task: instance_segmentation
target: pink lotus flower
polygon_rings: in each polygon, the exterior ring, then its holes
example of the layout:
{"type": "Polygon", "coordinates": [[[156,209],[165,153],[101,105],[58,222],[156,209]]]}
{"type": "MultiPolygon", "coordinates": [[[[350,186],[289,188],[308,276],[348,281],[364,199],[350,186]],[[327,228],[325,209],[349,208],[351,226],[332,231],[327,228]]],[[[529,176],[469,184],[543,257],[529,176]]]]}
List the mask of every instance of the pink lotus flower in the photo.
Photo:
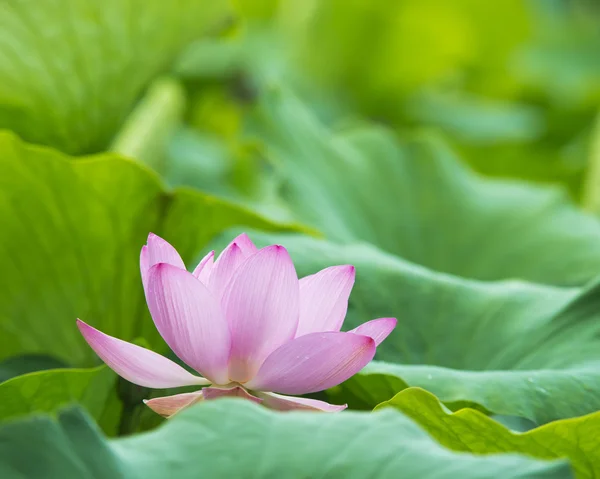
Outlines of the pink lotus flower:
{"type": "Polygon", "coordinates": [[[396,318],[383,318],[370,321],[349,332],[340,332],[347,309],[348,298],[354,282],[354,266],[335,266],[298,280],[292,260],[283,246],[274,245],[258,250],[245,233],[238,236],[214,262],[214,250],[204,258],[192,273],[188,272],[178,253],[168,242],[151,233],[140,257],[141,275],[149,309],[158,331],[176,355],[202,377],[192,374],[174,362],[152,351],[107,335],[79,320],[78,326],[86,341],[104,362],[118,374],[132,383],[149,388],[169,388],[193,385],[212,385],[195,392],[156,398],[144,402],[154,411],[167,417],[196,402],[226,396],[242,397],[277,410],[305,409],[334,412],[346,408],[317,400],[290,396],[316,392],[338,385],[362,369],[374,356],[376,348],[396,326],[396,318]]]}

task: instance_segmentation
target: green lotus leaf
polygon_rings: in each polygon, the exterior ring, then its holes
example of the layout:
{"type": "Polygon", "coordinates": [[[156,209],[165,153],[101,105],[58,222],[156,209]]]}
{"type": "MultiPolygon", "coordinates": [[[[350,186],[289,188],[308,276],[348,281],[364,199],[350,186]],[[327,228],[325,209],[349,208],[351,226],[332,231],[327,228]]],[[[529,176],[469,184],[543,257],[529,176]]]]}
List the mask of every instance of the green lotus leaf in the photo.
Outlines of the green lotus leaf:
{"type": "Polygon", "coordinates": [[[48,145],[73,154],[96,152],[105,148],[146,86],[154,77],[168,69],[184,46],[205,34],[223,20],[227,12],[226,3],[201,0],[178,0],[174,2],[134,0],[108,0],[102,1],[74,0],[55,0],[36,3],[35,8],[27,2],[8,0],[0,8],[0,110],[0,127],[13,130],[28,141],[48,145]]]}
{"type": "Polygon", "coordinates": [[[478,411],[466,408],[453,413],[447,412],[434,395],[418,388],[411,388],[403,391],[380,405],[376,409],[392,407],[396,408],[415,420],[433,437],[444,446],[452,450],[481,454],[520,453],[543,459],[551,459],[568,457],[578,478],[593,478],[600,474],[600,436],[596,433],[600,427],[600,412],[572,419],[556,421],[524,433],[516,433],[511,431],[478,411]]]}
{"type": "Polygon", "coordinates": [[[71,477],[119,478],[140,477],[161,479],[165,477],[196,478],[200,474],[212,477],[307,477],[393,478],[401,476],[429,479],[462,477],[466,479],[519,478],[572,478],[567,461],[542,461],[511,454],[485,457],[451,451],[439,445],[423,430],[401,413],[390,409],[374,413],[349,412],[340,414],[282,413],[270,411],[254,404],[233,399],[222,399],[193,406],[179,414],[154,431],[121,439],[106,441],[80,410],[67,411],[60,416],[58,421],[43,417],[36,417],[0,427],[0,473],[4,477],[22,476],[49,479],[71,477]]]}

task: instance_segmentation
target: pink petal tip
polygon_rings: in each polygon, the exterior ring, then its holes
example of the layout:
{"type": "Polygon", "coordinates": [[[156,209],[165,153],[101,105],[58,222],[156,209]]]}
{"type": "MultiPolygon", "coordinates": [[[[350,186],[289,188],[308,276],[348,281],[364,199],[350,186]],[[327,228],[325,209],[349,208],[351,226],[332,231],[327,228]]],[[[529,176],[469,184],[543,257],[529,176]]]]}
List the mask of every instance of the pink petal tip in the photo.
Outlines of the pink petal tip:
{"type": "Polygon", "coordinates": [[[355,334],[367,336],[372,338],[378,346],[387,338],[397,325],[397,318],[378,318],[380,319],[375,319],[361,325],[348,332],[355,334]]]}

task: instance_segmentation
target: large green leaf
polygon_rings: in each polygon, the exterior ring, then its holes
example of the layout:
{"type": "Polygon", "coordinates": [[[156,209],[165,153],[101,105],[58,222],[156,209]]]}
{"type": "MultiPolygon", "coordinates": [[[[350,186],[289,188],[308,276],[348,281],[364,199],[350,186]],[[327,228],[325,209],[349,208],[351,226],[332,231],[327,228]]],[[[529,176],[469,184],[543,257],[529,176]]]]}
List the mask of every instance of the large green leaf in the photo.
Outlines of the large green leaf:
{"type": "Polygon", "coordinates": [[[394,316],[400,319],[397,328],[378,348],[377,358],[392,364],[374,364],[332,392],[336,401],[349,402],[354,407],[371,408],[409,385],[422,387],[433,392],[447,403],[470,402],[495,414],[525,417],[538,424],[600,410],[600,285],[593,285],[586,289],[564,289],[515,281],[489,283],[455,277],[414,265],[368,245],[342,245],[306,237],[255,234],[254,238],[261,244],[275,242],[283,244],[290,250],[299,274],[303,276],[334,264],[355,264],[357,275],[345,328],[349,329],[372,318],[394,316]]]}
{"type": "Polygon", "coordinates": [[[115,385],[116,377],[114,373],[104,365],[93,369],[60,369],[34,372],[13,378],[4,382],[0,383],[0,421],[32,413],[49,412],[54,412],[68,404],[75,402],[83,405],[95,419],[99,420],[104,411],[108,397],[115,385]]]}
{"type": "Polygon", "coordinates": [[[26,145],[11,135],[2,132],[0,140],[0,260],[4,268],[0,280],[0,358],[27,353],[43,353],[52,355],[72,365],[88,365],[95,356],[82,339],[75,325],[77,316],[111,334],[126,340],[144,336],[154,348],[163,346],[147,313],[139,276],[139,252],[149,232],[154,232],[172,241],[187,262],[216,234],[233,225],[246,225],[274,230],[280,227],[247,210],[191,190],[164,191],[156,175],[140,165],[114,154],[98,155],[75,161],[53,150],[26,145]]]}
{"type": "Polygon", "coordinates": [[[12,356],[0,362],[0,383],[17,376],[37,371],[53,369],[59,369],[68,367],[68,364],[49,355],[39,354],[23,354],[25,355],[12,356]]]}
{"type": "Polygon", "coordinates": [[[224,399],[197,405],[179,414],[155,431],[128,438],[106,442],[78,409],[62,414],[58,422],[42,417],[6,425],[0,429],[0,474],[4,477],[22,476],[48,479],[70,477],[120,478],[139,477],[162,479],[166,477],[195,478],[200,474],[210,477],[311,477],[386,478],[407,477],[440,479],[462,477],[466,479],[519,478],[571,478],[569,467],[564,461],[543,462],[511,454],[486,457],[449,451],[438,444],[412,421],[400,413],[389,409],[375,413],[348,413],[327,415],[301,412],[283,414],[267,410],[248,402],[232,399],[224,399]]]}
{"type": "Polygon", "coordinates": [[[60,414],[58,420],[45,416],[35,416],[0,426],[0,476],[12,478],[45,478],[54,479],[72,477],[82,477],[125,479],[137,477],[131,470],[126,473],[91,419],[79,409],[74,409],[69,412],[60,414]]]}
{"type": "Polygon", "coordinates": [[[600,428],[600,412],[582,417],[554,422],[521,434],[513,432],[478,411],[466,408],[453,413],[447,413],[435,396],[421,389],[411,388],[398,394],[377,408],[393,407],[403,412],[421,425],[441,444],[453,450],[483,454],[505,453],[510,452],[524,454],[543,459],[552,459],[568,457],[578,478],[593,478],[600,476],[600,436],[596,433],[600,428]]]}
{"type": "Polygon", "coordinates": [[[354,409],[371,409],[379,403],[387,400],[410,385],[426,389],[437,395],[449,409],[454,410],[467,406],[495,415],[520,417],[530,420],[532,425],[544,424],[557,419],[575,417],[600,410],[598,395],[600,388],[599,361],[585,365],[559,369],[473,371],[422,365],[405,365],[374,361],[358,374],[341,385],[329,391],[332,402],[346,402],[354,409]]]}
{"type": "Polygon", "coordinates": [[[149,81],[171,64],[181,48],[223,19],[227,3],[202,0],[178,0],[174,2],[134,0],[57,0],[38,2],[7,0],[0,7],[0,123],[0,128],[12,129],[29,141],[54,146],[71,153],[95,152],[106,146],[149,81]]]}
{"type": "Polygon", "coordinates": [[[251,126],[265,139],[267,156],[280,166],[287,183],[284,193],[291,207],[299,218],[323,231],[328,238],[343,243],[366,241],[386,251],[435,270],[482,280],[518,278],[549,284],[579,285],[600,273],[600,225],[596,219],[577,210],[560,190],[534,187],[517,182],[484,179],[464,167],[443,144],[427,136],[400,142],[385,130],[373,127],[357,128],[335,135],[322,125],[295,99],[277,90],[265,97],[251,126]]]}

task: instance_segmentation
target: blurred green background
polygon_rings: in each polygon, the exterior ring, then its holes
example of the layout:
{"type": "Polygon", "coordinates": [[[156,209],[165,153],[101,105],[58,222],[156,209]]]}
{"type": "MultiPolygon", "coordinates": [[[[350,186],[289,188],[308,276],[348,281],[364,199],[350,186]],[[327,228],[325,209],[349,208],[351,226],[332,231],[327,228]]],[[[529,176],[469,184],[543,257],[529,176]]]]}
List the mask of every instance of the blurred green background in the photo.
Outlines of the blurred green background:
{"type": "MultiPolygon", "coordinates": [[[[190,101],[185,113],[188,126],[171,146],[170,174],[174,183],[191,182],[191,142],[202,147],[205,165],[201,176],[207,184],[206,171],[229,177],[236,189],[248,191],[248,151],[240,140],[247,107],[270,88],[291,88],[324,123],[335,130],[350,122],[367,120],[385,125],[399,133],[423,128],[438,130],[470,166],[486,175],[521,178],[539,182],[563,183],[577,201],[584,199],[584,176],[592,155],[593,126],[600,98],[600,5],[592,0],[509,0],[495,3],[476,0],[404,0],[396,2],[359,0],[280,2],[270,1],[236,2],[242,18],[218,38],[192,45],[175,66],[184,81],[190,101]]],[[[203,161],[196,147],[197,162],[203,161]]]]}

